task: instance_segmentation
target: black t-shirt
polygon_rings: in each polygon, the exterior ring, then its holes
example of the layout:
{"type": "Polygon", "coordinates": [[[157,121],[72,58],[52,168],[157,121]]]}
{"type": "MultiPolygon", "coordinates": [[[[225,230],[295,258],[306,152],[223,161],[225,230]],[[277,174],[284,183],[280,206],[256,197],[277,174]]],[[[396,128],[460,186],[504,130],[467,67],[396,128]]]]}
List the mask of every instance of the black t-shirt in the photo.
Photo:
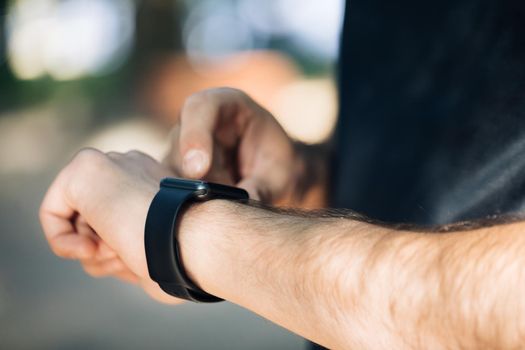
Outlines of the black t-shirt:
{"type": "Polygon", "coordinates": [[[525,210],[525,0],[448,0],[430,1],[408,0],[353,0],[347,3],[339,66],[340,104],[340,118],[335,137],[336,152],[332,168],[331,206],[349,208],[381,220],[425,224],[437,224],[525,210]]]}

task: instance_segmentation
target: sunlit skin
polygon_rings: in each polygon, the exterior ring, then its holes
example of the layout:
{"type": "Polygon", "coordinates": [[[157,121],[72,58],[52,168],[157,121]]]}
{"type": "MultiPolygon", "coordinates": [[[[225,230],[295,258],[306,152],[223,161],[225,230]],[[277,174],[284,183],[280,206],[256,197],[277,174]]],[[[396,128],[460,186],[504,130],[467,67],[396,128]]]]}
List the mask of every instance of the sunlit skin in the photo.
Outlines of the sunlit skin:
{"type": "MultiPolygon", "coordinates": [[[[350,217],[329,217],[306,212],[299,213],[269,210],[222,200],[215,200],[191,206],[183,217],[178,231],[184,265],[190,277],[206,291],[247,308],[290,330],[330,348],[426,348],[437,349],[460,348],[519,348],[525,341],[525,225],[521,222],[439,234],[419,231],[408,231],[357,221],[350,217]]],[[[216,89],[199,93],[188,100],[173,134],[172,150],[163,165],[142,153],[107,154],[91,149],[81,151],[60,173],[45,197],[40,213],[42,225],[52,250],[61,257],[80,260],[88,274],[95,276],[112,276],[140,284],[153,298],[175,304],[181,302],[163,293],[148,276],[144,249],[143,232],[147,210],[162,177],[176,175],[218,181],[245,187],[253,197],[269,202],[288,196],[293,198],[305,173],[307,159],[294,150],[292,142],[270,114],[241,92],[229,89],[216,89]]]]}

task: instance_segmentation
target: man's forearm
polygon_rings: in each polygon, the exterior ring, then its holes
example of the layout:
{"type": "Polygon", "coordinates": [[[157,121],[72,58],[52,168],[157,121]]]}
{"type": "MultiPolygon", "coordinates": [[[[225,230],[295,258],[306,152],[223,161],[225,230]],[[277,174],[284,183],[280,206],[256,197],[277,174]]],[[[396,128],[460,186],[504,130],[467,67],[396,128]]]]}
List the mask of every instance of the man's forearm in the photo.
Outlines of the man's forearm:
{"type": "Polygon", "coordinates": [[[183,259],[192,278],[206,290],[249,309],[305,337],[332,348],[471,347],[509,347],[521,345],[525,340],[524,304],[525,296],[525,246],[524,225],[520,223],[453,233],[425,234],[384,227],[349,219],[303,214],[285,214],[223,201],[211,201],[191,208],[182,221],[180,232],[183,259]]]}

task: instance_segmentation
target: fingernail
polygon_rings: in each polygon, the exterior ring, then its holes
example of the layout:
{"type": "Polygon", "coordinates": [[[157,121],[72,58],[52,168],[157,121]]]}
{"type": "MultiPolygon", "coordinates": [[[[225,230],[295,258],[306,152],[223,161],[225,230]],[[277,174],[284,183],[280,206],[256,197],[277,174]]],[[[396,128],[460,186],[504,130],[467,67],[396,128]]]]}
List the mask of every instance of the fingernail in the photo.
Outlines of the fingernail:
{"type": "Polygon", "coordinates": [[[198,177],[204,175],[203,173],[207,164],[208,159],[206,154],[202,151],[198,150],[190,150],[185,154],[183,161],[183,168],[186,175],[193,177],[198,177]]]}

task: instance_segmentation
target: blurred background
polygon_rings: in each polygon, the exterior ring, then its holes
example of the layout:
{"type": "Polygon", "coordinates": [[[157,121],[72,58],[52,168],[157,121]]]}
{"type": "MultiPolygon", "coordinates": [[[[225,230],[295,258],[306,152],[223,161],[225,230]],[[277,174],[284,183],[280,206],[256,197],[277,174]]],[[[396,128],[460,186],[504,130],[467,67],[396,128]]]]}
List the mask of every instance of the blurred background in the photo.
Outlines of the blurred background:
{"type": "Polygon", "coordinates": [[[306,143],[318,143],[330,137],[337,115],[336,89],[333,77],[344,5],[342,0],[150,0],[146,1],[128,0],[0,0],[0,349],[144,349],[302,349],[305,341],[248,312],[228,303],[210,306],[188,305],[169,307],[152,302],[138,289],[110,279],[95,280],[85,276],[79,264],[58,259],[51,254],[43,237],[37,218],[38,207],[47,187],[59,170],[80,147],[93,146],[105,151],[139,149],[160,160],[166,149],[168,133],[185,98],[194,92],[210,87],[230,86],[242,89],[274,114],[291,136],[306,143]]]}

